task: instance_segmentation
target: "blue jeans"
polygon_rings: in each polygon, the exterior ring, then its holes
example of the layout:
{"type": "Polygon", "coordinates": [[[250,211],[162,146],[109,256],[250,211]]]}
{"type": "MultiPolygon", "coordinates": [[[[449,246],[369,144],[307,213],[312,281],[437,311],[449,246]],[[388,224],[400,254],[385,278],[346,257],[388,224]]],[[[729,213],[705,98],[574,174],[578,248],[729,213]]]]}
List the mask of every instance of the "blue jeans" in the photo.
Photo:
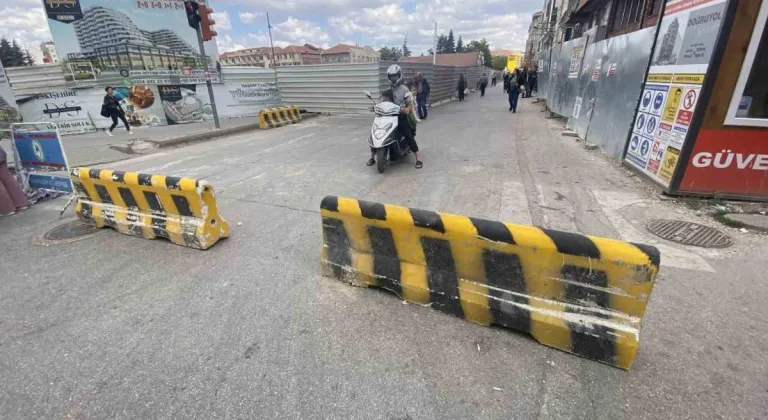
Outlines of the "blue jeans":
{"type": "Polygon", "coordinates": [[[427,117],[427,95],[424,93],[419,93],[421,94],[417,94],[417,113],[420,119],[423,119],[427,117]]]}
{"type": "Polygon", "coordinates": [[[516,88],[512,88],[508,90],[508,96],[510,108],[513,112],[516,112],[519,94],[520,93],[518,89],[516,88]]]}

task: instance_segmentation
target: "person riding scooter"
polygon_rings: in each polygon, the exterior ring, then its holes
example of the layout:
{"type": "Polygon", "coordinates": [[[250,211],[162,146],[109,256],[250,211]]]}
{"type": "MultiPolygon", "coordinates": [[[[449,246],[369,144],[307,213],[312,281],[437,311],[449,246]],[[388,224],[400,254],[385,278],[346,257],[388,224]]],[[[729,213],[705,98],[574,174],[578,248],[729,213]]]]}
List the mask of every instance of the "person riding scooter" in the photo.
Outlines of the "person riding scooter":
{"type": "MultiPolygon", "coordinates": [[[[398,125],[397,129],[406,140],[411,151],[415,153],[416,163],[415,167],[419,169],[423,167],[423,164],[419,158],[418,146],[415,140],[412,128],[408,120],[408,116],[412,111],[414,99],[409,89],[404,85],[402,75],[402,70],[399,65],[393,64],[387,69],[387,77],[390,82],[393,95],[393,102],[401,107],[400,113],[398,116],[398,125]]],[[[371,149],[371,158],[366,162],[367,166],[371,166],[376,164],[375,155],[375,150],[371,149]]]]}

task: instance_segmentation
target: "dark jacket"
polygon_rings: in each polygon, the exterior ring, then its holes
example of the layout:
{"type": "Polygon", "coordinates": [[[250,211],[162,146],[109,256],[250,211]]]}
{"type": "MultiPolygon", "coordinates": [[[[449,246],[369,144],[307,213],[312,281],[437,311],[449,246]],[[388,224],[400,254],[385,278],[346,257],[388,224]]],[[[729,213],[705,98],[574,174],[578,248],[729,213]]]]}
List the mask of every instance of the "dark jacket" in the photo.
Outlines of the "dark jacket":
{"type": "Polygon", "coordinates": [[[462,76],[460,76],[457,87],[458,90],[463,91],[466,87],[466,82],[464,77],[462,76]]]}
{"type": "Polygon", "coordinates": [[[113,96],[107,94],[104,98],[103,104],[108,108],[111,114],[123,114],[125,113],[120,104],[119,100],[113,96]]]}
{"type": "Polygon", "coordinates": [[[422,86],[422,90],[421,94],[428,96],[430,93],[430,86],[428,82],[425,78],[422,77],[421,82],[422,86]]]}

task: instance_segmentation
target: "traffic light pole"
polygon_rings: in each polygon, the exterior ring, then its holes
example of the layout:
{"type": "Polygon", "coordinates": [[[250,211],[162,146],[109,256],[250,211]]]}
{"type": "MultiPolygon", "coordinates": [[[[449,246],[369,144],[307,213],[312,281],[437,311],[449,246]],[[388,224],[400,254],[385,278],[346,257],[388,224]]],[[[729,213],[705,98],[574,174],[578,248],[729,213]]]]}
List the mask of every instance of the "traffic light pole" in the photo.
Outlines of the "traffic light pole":
{"type": "Polygon", "coordinates": [[[211,105],[216,129],[220,129],[220,124],[215,101],[212,85],[210,78],[208,63],[204,48],[202,36],[199,26],[196,31],[200,52],[202,62],[205,73],[209,75],[206,79],[206,83],[211,105]]]}

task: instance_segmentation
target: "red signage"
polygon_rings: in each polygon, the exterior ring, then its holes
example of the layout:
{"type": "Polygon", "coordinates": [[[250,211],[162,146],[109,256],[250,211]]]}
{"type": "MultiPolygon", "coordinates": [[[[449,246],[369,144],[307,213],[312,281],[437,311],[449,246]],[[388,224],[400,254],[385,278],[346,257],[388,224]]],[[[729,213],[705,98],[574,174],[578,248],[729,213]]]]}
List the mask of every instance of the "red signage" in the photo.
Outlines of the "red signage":
{"type": "Polygon", "coordinates": [[[191,76],[192,74],[192,67],[187,66],[183,68],[183,74],[186,76],[191,76]]]}
{"type": "Polygon", "coordinates": [[[715,193],[750,196],[768,197],[768,131],[751,129],[703,130],[697,136],[693,151],[680,186],[680,191],[690,192],[715,193]]]}
{"type": "Polygon", "coordinates": [[[676,121],[677,123],[682,125],[689,126],[693,115],[692,111],[680,110],[678,113],[676,121]]]}

